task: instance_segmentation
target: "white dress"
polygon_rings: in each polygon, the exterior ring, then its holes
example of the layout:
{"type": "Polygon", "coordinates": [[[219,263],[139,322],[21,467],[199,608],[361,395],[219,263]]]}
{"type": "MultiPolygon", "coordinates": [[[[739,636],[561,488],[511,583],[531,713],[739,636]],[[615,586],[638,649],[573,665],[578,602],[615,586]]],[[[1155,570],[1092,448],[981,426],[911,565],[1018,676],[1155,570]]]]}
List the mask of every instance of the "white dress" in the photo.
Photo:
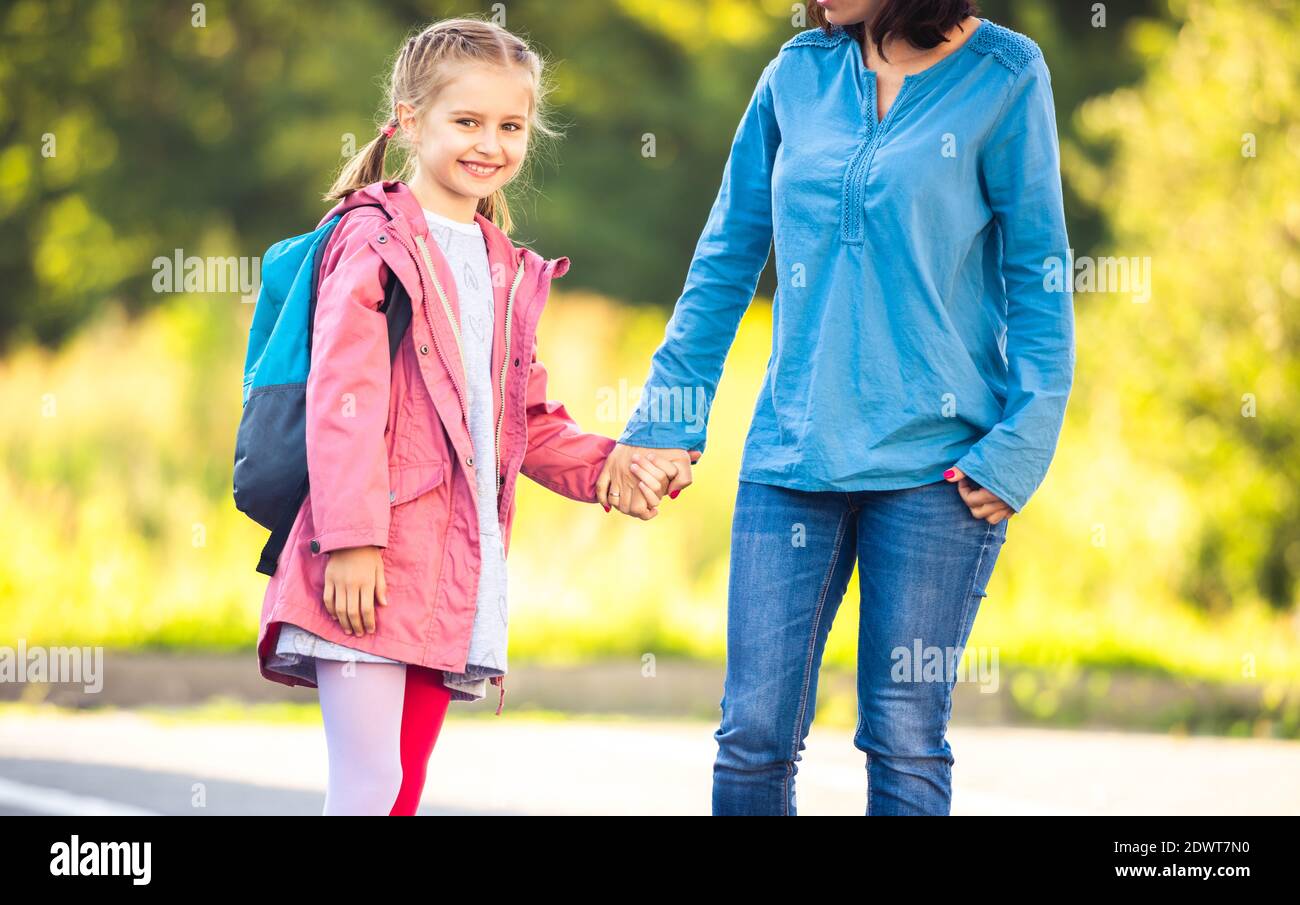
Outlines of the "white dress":
{"type": "Polygon", "coordinates": [[[304,678],[317,685],[315,658],[343,661],[395,663],[399,661],[341,645],[327,640],[294,624],[286,622],[282,624],[275,651],[267,660],[267,667],[273,671],[304,678]]]}

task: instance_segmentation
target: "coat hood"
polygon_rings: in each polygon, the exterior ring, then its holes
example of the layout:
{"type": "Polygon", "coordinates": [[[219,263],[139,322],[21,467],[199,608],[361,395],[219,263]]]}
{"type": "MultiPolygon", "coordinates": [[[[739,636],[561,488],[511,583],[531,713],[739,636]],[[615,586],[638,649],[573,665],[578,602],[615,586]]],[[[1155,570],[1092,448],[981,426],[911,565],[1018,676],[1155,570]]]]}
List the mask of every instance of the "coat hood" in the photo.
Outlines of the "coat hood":
{"type": "MultiPolygon", "coordinates": [[[[429,236],[429,229],[420,204],[407,184],[399,180],[381,180],[354,191],[338,201],[321,219],[318,227],[333,217],[359,206],[378,204],[396,221],[402,222],[412,235],[429,236]]],[[[526,271],[539,278],[544,275],[550,278],[562,277],[570,267],[569,257],[546,259],[524,246],[515,245],[506,233],[489,219],[476,212],[475,219],[482,229],[490,250],[497,251],[493,258],[509,260],[512,270],[517,269],[521,261],[527,261],[526,271]]]]}

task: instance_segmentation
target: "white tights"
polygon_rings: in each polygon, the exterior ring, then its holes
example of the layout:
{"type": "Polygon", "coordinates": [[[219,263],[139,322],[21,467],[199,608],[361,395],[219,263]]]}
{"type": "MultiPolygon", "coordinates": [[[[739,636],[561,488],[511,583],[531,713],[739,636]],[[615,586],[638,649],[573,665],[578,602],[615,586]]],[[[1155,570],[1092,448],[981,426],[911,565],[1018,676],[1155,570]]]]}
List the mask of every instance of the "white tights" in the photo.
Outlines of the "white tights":
{"type": "Polygon", "coordinates": [[[442,684],[440,671],[407,664],[325,660],[316,658],[317,682],[329,756],[329,779],[323,815],[413,815],[417,810],[431,754],[450,700],[450,691],[442,684]]]}

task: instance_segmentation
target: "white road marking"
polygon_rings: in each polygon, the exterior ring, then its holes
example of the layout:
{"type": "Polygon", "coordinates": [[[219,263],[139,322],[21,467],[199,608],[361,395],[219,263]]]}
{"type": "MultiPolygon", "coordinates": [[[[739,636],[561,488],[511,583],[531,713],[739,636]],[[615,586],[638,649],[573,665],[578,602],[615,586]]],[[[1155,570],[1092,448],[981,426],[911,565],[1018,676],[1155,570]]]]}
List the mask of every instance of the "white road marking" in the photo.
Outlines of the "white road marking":
{"type": "Polygon", "coordinates": [[[0,804],[39,814],[61,816],[159,816],[156,812],[101,798],[70,793],[59,789],[31,785],[0,778],[0,804]]]}

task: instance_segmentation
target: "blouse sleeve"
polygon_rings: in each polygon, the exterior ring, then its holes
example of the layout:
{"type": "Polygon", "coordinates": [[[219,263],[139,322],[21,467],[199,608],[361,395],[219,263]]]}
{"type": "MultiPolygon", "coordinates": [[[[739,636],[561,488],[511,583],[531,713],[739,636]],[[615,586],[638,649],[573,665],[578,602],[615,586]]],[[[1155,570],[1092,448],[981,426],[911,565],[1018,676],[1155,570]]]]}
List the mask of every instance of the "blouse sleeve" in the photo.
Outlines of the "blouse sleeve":
{"type": "Polygon", "coordinates": [[[624,445],[704,451],[708,412],[737,328],[752,299],[772,245],[771,175],[780,136],[774,109],[771,79],[777,60],[773,59],[761,74],[735,134],[716,199],[697,244],[684,287],[666,327],[664,339],[654,354],[638,407],[618,441],[624,445]]]}
{"type": "Polygon", "coordinates": [[[1001,274],[1005,287],[1007,325],[1005,351],[1008,370],[1006,399],[1000,421],[955,463],[958,468],[1019,512],[1045,477],[1057,443],[1073,378],[1075,359],[1071,259],[1064,214],[1053,96],[1045,60],[1038,54],[1019,73],[981,153],[980,174],[1001,238],[1001,274]],[[1063,268],[1066,278],[1052,280],[1063,268]]]}

